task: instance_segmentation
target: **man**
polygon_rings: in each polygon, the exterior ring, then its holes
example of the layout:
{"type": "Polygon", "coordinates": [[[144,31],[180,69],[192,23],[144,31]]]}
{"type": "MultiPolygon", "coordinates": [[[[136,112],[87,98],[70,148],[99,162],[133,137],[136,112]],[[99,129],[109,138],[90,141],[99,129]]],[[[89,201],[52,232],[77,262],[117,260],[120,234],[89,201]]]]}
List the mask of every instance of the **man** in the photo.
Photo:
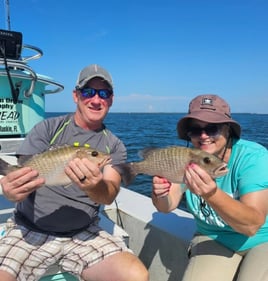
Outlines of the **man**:
{"type": "Polygon", "coordinates": [[[63,186],[49,187],[45,185],[45,179],[38,176],[38,171],[26,167],[10,173],[0,180],[4,195],[11,201],[17,202],[13,219],[5,237],[0,240],[0,280],[11,281],[36,280],[45,273],[48,266],[58,261],[64,270],[78,276],[80,280],[117,281],[148,281],[148,273],[141,261],[129,250],[120,238],[109,235],[98,226],[98,215],[100,204],[111,204],[120,190],[121,176],[111,165],[126,161],[126,149],[122,142],[106,128],[103,122],[113,102],[113,83],[110,74],[104,69],[97,65],[90,65],[82,70],[79,74],[76,87],[73,93],[73,99],[77,106],[75,113],[48,119],[36,125],[28,135],[19,150],[17,154],[35,154],[45,151],[52,145],[86,145],[110,154],[113,162],[105,166],[102,170],[86,158],[80,159],[76,158],[69,162],[64,171],[74,183],[67,188],[63,186]]]}

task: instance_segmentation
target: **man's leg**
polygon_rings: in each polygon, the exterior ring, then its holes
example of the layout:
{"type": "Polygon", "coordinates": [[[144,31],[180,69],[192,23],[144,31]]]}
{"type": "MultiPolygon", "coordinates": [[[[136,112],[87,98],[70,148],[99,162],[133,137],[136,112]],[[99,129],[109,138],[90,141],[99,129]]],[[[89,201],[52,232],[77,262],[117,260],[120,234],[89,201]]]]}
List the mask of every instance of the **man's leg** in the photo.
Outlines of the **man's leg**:
{"type": "Polygon", "coordinates": [[[99,262],[84,270],[82,274],[82,278],[88,281],[92,280],[97,281],[147,281],[149,280],[149,275],[147,270],[141,261],[134,255],[128,252],[120,252],[122,253],[117,253],[108,257],[106,257],[103,261],[99,262]]]}

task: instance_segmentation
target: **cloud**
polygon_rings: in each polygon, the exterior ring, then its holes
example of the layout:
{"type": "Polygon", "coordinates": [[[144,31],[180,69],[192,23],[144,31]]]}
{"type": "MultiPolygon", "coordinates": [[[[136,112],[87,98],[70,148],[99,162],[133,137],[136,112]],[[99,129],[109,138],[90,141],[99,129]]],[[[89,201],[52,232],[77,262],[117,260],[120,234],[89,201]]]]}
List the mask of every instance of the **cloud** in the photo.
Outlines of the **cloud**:
{"type": "Polygon", "coordinates": [[[188,103],[191,98],[184,96],[155,96],[147,94],[133,94],[126,96],[115,96],[113,107],[111,109],[112,112],[186,112],[188,107],[188,103]]]}

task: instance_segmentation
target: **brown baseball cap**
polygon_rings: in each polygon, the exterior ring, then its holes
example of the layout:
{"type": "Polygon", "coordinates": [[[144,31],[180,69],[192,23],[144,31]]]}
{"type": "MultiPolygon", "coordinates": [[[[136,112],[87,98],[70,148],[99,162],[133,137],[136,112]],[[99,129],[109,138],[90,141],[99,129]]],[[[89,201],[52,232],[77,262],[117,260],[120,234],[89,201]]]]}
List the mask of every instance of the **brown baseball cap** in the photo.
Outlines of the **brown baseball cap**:
{"type": "Polygon", "coordinates": [[[186,140],[190,140],[187,134],[188,128],[187,129],[189,119],[196,119],[204,122],[211,123],[228,123],[232,130],[233,135],[238,138],[240,138],[241,131],[241,127],[236,121],[232,119],[231,115],[230,108],[226,101],[220,97],[216,95],[209,94],[201,95],[196,97],[190,102],[189,107],[188,114],[177,122],[177,130],[179,138],[186,140]]]}

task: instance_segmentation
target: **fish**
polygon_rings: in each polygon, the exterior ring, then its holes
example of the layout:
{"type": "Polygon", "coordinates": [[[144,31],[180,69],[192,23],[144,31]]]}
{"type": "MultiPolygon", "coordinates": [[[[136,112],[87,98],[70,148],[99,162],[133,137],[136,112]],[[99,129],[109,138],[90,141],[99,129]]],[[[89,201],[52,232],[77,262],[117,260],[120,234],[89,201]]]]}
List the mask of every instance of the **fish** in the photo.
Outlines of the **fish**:
{"type": "Polygon", "coordinates": [[[157,176],[166,178],[169,181],[175,183],[183,183],[185,167],[191,163],[195,163],[208,172],[208,173],[213,179],[225,175],[228,171],[227,164],[216,156],[214,155],[199,149],[179,146],[170,146],[163,148],[145,148],[140,154],[145,160],[136,162],[128,162],[119,164],[115,167],[122,176],[123,183],[127,186],[132,183],[138,174],[145,174],[151,176],[157,176]]]}
{"type": "Polygon", "coordinates": [[[17,165],[11,165],[7,162],[0,158],[0,175],[6,176],[10,172],[23,167],[31,167],[39,172],[39,177],[45,178],[45,186],[63,186],[67,187],[72,183],[71,179],[68,177],[64,171],[65,166],[67,165],[69,161],[75,158],[86,158],[99,166],[99,168],[103,168],[106,164],[110,163],[111,159],[110,155],[99,151],[95,149],[84,146],[59,145],[53,146],[44,152],[33,155],[18,155],[17,165]]]}

